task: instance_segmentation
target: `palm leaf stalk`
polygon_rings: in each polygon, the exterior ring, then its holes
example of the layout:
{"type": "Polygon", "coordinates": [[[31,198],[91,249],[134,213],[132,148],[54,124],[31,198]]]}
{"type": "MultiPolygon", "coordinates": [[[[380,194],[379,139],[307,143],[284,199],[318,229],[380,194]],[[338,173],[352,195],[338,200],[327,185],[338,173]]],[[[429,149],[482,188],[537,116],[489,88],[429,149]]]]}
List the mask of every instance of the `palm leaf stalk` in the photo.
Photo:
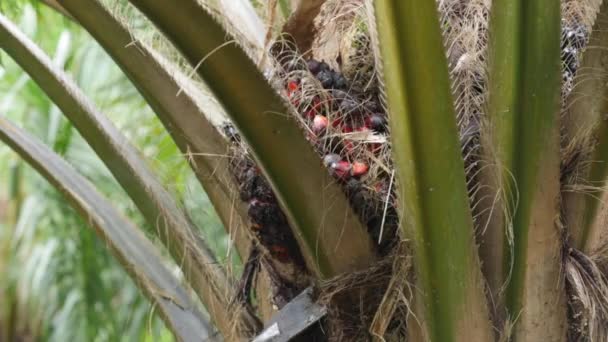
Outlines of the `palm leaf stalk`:
{"type": "Polygon", "coordinates": [[[295,9],[288,19],[283,28],[283,34],[285,34],[287,39],[294,40],[297,50],[308,55],[312,46],[313,40],[315,36],[315,29],[314,20],[317,16],[326,0],[315,0],[313,1],[300,1],[295,9]]]}
{"type": "MultiPolygon", "coordinates": [[[[226,25],[229,25],[234,32],[238,32],[239,43],[246,47],[257,57],[263,60],[265,46],[268,34],[266,26],[256,12],[250,0],[222,1],[220,0],[217,5],[220,9],[221,14],[227,21],[226,25]]],[[[207,0],[206,5],[217,1],[213,1],[207,0]]]]}
{"type": "Polygon", "coordinates": [[[435,1],[387,1],[376,1],[376,16],[384,69],[384,73],[390,113],[391,135],[398,173],[400,202],[404,233],[413,243],[417,284],[422,293],[414,298],[419,324],[410,321],[409,336],[415,341],[428,339],[434,341],[490,341],[493,337],[483,290],[483,282],[473,236],[473,224],[468,202],[467,192],[448,74],[435,1]]]}
{"type": "MultiPolygon", "coordinates": [[[[483,147],[494,154],[497,178],[509,216],[497,221],[488,229],[512,237],[512,241],[486,241],[487,247],[503,251],[503,266],[491,271],[499,275],[506,287],[504,302],[511,320],[517,321],[514,338],[560,340],[566,337],[566,305],[560,269],[562,234],[556,223],[559,212],[558,204],[560,183],[558,126],[560,83],[560,3],[556,0],[522,1],[507,1],[497,0],[493,4],[490,22],[488,123],[486,132],[490,146],[483,147]],[[545,303],[553,303],[556,309],[548,311],[545,303]]],[[[495,296],[499,293],[497,289],[493,289],[495,296]]]]}
{"type": "Polygon", "coordinates": [[[603,191],[608,174],[606,159],[608,155],[608,124],[603,116],[608,108],[608,102],[606,96],[606,76],[608,71],[604,62],[608,55],[606,48],[608,41],[607,25],[608,3],[604,2],[601,6],[589,40],[588,46],[583,56],[574,87],[568,99],[568,110],[564,116],[563,125],[567,141],[572,143],[564,147],[574,164],[590,155],[590,165],[583,165],[571,171],[571,187],[564,189],[564,212],[568,215],[565,219],[566,223],[571,229],[572,244],[578,249],[588,253],[594,252],[602,243],[600,222],[596,220],[603,196],[603,191]]]}
{"type": "Polygon", "coordinates": [[[42,4],[43,3],[47,6],[53,9],[64,16],[69,19],[73,19],[73,18],[60,3],[56,0],[41,0],[42,4]]]}
{"type": "Polygon", "coordinates": [[[174,4],[174,12],[167,12],[165,6],[157,1],[141,0],[132,0],[131,3],[139,9],[173,42],[208,85],[252,149],[254,157],[272,186],[290,223],[308,267],[319,278],[328,278],[345,272],[368,267],[375,259],[372,244],[364,228],[350,207],[346,196],[322,166],[319,158],[303,135],[301,129],[291,117],[289,108],[242,49],[231,41],[223,27],[194,0],[180,0],[174,4]],[[199,32],[205,32],[205,38],[201,39],[199,32]],[[294,183],[294,175],[299,175],[294,183]]]}
{"type": "Polygon", "coordinates": [[[233,333],[235,325],[242,329],[241,333],[246,335],[250,334],[257,329],[257,319],[245,310],[241,311],[240,318],[234,321],[228,309],[228,294],[231,284],[224,271],[217,263],[209,250],[197,234],[193,224],[158,181],[139,154],[103,114],[99,113],[72,81],[62,72],[53,66],[49,58],[5,18],[0,16],[0,46],[20,64],[68,117],[108,167],[133,200],[165,245],[182,268],[186,277],[191,281],[193,288],[203,302],[220,331],[227,336],[233,333]]]}
{"type": "MultiPolygon", "coordinates": [[[[188,79],[175,68],[170,70],[171,64],[142,42],[133,40],[132,35],[126,27],[118,20],[98,1],[83,2],[76,0],[61,0],[62,5],[104,48],[118,64],[140,92],[155,112],[181,151],[187,159],[222,221],[229,234],[233,235],[239,255],[244,259],[249,253],[251,239],[247,233],[247,211],[244,205],[234,198],[234,193],[238,186],[229,172],[229,160],[226,156],[229,150],[229,144],[202,110],[201,106],[195,101],[195,97],[199,99],[209,96],[187,84],[188,79]]],[[[213,101],[205,101],[207,111],[216,111],[210,116],[223,117],[222,108],[212,108],[213,101]]]]}
{"type": "Polygon", "coordinates": [[[189,296],[187,291],[165,266],[155,246],[129,221],[112,206],[109,201],[100,195],[90,183],[79,174],[66,162],[44,145],[4,119],[0,117],[0,139],[8,145],[67,197],[70,202],[92,226],[101,239],[107,243],[114,254],[140,288],[157,307],[160,315],[179,341],[198,341],[202,338],[215,338],[214,329],[198,310],[196,305],[189,296]]]}

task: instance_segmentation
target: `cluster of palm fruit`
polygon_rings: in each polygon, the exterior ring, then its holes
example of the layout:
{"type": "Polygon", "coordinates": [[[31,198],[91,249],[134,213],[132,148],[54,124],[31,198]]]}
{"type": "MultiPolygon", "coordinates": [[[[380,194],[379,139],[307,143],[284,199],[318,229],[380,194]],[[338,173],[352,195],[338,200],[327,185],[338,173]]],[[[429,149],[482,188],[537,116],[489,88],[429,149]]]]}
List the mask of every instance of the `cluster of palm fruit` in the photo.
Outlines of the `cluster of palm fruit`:
{"type": "Polygon", "coordinates": [[[575,75],[580,63],[580,54],[586,45],[587,41],[589,37],[589,33],[583,24],[577,23],[570,25],[564,23],[562,26],[561,53],[561,57],[563,65],[563,77],[566,91],[572,90],[575,75]]]}
{"type": "MultiPolygon", "coordinates": [[[[322,61],[292,58],[279,75],[287,97],[297,111],[299,120],[309,140],[319,154],[321,160],[335,180],[341,184],[355,211],[366,225],[373,239],[378,242],[378,251],[382,254],[387,253],[395,240],[398,223],[392,174],[388,136],[387,116],[376,91],[358,91],[349,86],[349,81],[341,74],[322,61]]],[[[272,258],[276,265],[276,261],[290,267],[273,270],[281,283],[277,288],[292,288],[291,293],[281,296],[279,307],[296,294],[300,286],[290,281],[292,274],[285,274],[285,269],[301,273],[305,269],[303,259],[288,223],[269,184],[247,151],[236,129],[230,123],[223,126],[224,134],[234,143],[231,155],[231,172],[239,185],[240,199],[247,204],[251,230],[260,244],[272,258]]]]}
{"type": "Polygon", "coordinates": [[[366,225],[374,241],[378,242],[380,253],[387,253],[394,241],[398,222],[392,183],[392,165],[388,140],[388,127],[387,116],[376,89],[370,87],[363,90],[359,87],[351,87],[349,81],[339,72],[331,68],[326,62],[310,59],[306,61],[298,60],[286,65],[283,78],[286,95],[291,103],[296,109],[309,140],[336,181],[342,185],[350,200],[352,207],[366,225]]]}
{"type": "Polygon", "coordinates": [[[285,215],[280,208],[277,200],[269,184],[243,145],[239,134],[232,124],[226,123],[223,127],[224,134],[229,138],[232,143],[230,170],[239,185],[239,194],[240,200],[246,203],[251,231],[257,240],[257,244],[251,252],[241,279],[239,294],[244,301],[248,301],[253,278],[261,263],[267,265],[266,269],[271,279],[274,290],[272,294],[273,302],[280,309],[305,288],[306,282],[298,281],[306,274],[303,258],[300,252],[285,215]],[[261,247],[266,253],[259,253],[261,247]],[[266,257],[271,256],[271,261],[266,257]]]}

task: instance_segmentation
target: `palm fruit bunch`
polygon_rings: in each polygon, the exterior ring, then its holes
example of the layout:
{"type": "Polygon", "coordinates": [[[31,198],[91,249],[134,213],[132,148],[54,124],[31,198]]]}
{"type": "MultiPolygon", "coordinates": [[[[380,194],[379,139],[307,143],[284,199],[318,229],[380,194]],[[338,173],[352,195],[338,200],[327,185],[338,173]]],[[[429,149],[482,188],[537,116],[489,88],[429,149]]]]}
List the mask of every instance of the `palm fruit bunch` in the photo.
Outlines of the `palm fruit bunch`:
{"type": "MultiPolygon", "coordinates": [[[[398,222],[388,139],[388,125],[387,116],[377,92],[352,87],[346,77],[322,61],[291,56],[288,63],[278,63],[284,66],[278,74],[285,96],[294,107],[305,134],[318,153],[321,160],[335,180],[341,184],[353,208],[367,227],[370,234],[377,243],[380,254],[388,253],[396,240],[398,222]]],[[[271,271],[275,276],[275,287],[283,292],[275,295],[275,303],[279,308],[290,300],[306,285],[306,281],[292,281],[305,275],[304,262],[286,218],[269,184],[249,154],[235,127],[228,123],[223,126],[224,135],[232,142],[231,161],[231,172],[239,185],[239,198],[247,205],[251,231],[261,246],[269,256],[271,271]]]]}
{"type": "Polygon", "coordinates": [[[562,24],[561,47],[561,53],[563,76],[565,91],[571,91],[574,84],[574,77],[579,66],[580,62],[580,54],[586,45],[589,38],[589,33],[586,27],[581,22],[575,22],[571,23],[563,21],[562,24]]]}
{"type": "MultiPolygon", "coordinates": [[[[394,173],[390,153],[388,121],[386,110],[382,103],[374,70],[370,39],[365,32],[352,32],[354,44],[341,46],[340,57],[332,65],[322,60],[304,57],[291,46],[284,46],[282,41],[276,42],[270,50],[275,68],[266,74],[293,106],[295,116],[308,140],[318,153],[322,163],[347,195],[353,208],[367,228],[381,255],[386,255],[391,251],[397,239],[398,218],[395,197],[394,173]]],[[[279,293],[273,295],[275,305],[280,308],[307,285],[304,262],[286,218],[269,184],[249,153],[247,146],[242,142],[236,129],[230,124],[224,124],[224,134],[232,141],[231,158],[231,172],[239,185],[240,199],[247,205],[251,231],[264,251],[260,257],[274,275],[274,287],[279,293]]]]}
{"type": "MultiPolygon", "coordinates": [[[[380,254],[386,254],[395,240],[395,234],[398,223],[392,175],[392,164],[388,139],[388,118],[377,91],[372,87],[364,88],[361,77],[356,78],[356,84],[325,62],[311,58],[307,60],[293,59],[288,63],[283,63],[284,67],[282,81],[286,96],[294,107],[309,141],[315,148],[327,169],[336,181],[340,183],[350,199],[352,207],[366,225],[374,241],[378,242],[380,254]]],[[[360,76],[353,72],[353,77],[360,76]]]]}
{"type": "MultiPolygon", "coordinates": [[[[266,265],[274,287],[273,302],[279,308],[285,305],[306,287],[305,270],[304,261],[288,223],[269,184],[249,154],[236,129],[231,123],[225,123],[222,128],[225,135],[232,142],[230,170],[239,185],[238,191],[240,200],[246,203],[251,233],[257,240],[258,244],[257,248],[262,248],[267,255],[263,253],[260,257],[255,248],[250,258],[261,258],[266,265]],[[268,254],[271,258],[266,258],[268,254]]],[[[249,260],[258,263],[259,267],[260,260],[249,260]]],[[[243,278],[253,276],[246,273],[243,278]]],[[[250,288],[242,290],[248,292],[250,288]]]]}

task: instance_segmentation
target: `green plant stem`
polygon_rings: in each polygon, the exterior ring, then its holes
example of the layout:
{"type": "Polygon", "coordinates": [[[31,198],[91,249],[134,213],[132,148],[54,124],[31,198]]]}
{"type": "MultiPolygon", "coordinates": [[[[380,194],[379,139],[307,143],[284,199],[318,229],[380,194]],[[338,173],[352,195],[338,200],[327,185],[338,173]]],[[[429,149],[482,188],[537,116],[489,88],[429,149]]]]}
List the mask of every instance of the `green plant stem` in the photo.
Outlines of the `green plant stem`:
{"type": "Polygon", "coordinates": [[[577,177],[573,180],[576,184],[567,184],[562,195],[564,204],[565,221],[571,235],[572,242],[576,248],[587,253],[591,253],[605,241],[601,235],[601,222],[597,221],[600,204],[605,192],[603,188],[608,177],[608,123],[605,114],[608,110],[608,89],[605,85],[608,81],[608,66],[606,62],[608,55],[608,3],[603,1],[594,25],[587,48],[584,53],[576,76],[575,85],[568,98],[568,110],[563,117],[564,142],[569,145],[564,147],[574,156],[579,155],[584,158],[591,149],[590,161],[588,167],[580,166],[573,171],[577,177]],[[581,185],[590,187],[587,189],[570,189],[572,185],[577,186],[581,185]]]}
{"type": "Polygon", "coordinates": [[[413,241],[415,268],[419,293],[414,297],[416,320],[410,320],[409,337],[414,341],[489,341],[493,338],[473,232],[473,224],[468,202],[464,171],[450,87],[450,83],[435,1],[431,0],[376,0],[376,20],[378,26],[390,114],[391,134],[399,181],[399,206],[402,211],[402,226],[406,237],[413,241]]]}
{"type": "Polygon", "coordinates": [[[495,298],[499,305],[504,304],[512,321],[517,320],[514,336],[516,340],[533,340],[562,341],[565,337],[566,309],[562,275],[560,271],[561,233],[555,223],[559,213],[559,149],[558,122],[560,86],[560,2],[556,0],[497,0],[492,5],[490,51],[488,125],[483,133],[488,144],[484,148],[495,168],[496,183],[502,195],[502,202],[507,214],[489,227],[496,235],[507,234],[508,239],[487,240],[485,248],[503,250],[503,266],[486,272],[495,272],[488,277],[501,279],[502,283],[493,283],[493,296],[499,295],[498,284],[506,284],[505,298],[495,298]],[[547,311],[547,303],[555,306],[555,310],[547,311]]]}

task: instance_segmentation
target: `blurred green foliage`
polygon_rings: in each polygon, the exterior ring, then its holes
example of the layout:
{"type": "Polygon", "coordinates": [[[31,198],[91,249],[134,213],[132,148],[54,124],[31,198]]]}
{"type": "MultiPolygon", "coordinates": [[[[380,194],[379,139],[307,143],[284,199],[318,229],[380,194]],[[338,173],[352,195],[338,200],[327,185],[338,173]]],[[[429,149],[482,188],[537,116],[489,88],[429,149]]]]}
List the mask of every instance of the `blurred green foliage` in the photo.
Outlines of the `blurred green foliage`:
{"type": "MultiPolygon", "coordinates": [[[[25,164],[5,146],[0,145],[0,299],[0,341],[18,337],[26,340],[63,341],[171,341],[171,334],[154,315],[154,310],[111,256],[104,245],[82,219],[71,209],[62,196],[25,164]]],[[[233,251],[228,248],[229,240],[203,191],[184,159],[163,127],[134,88],[100,47],[76,24],[38,3],[24,0],[0,1],[0,10],[7,15],[51,56],[56,64],[70,73],[84,91],[141,151],[168,187],[183,204],[220,261],[230,265],[238,273],[239,266],[233,251]]],[[[59,110],[14,62],[0,52],[0,115],[4,115],[49,145],[84,175],[124,213],[141,227],[150,230],[131,201],[105,167],[59,110]]]]}

